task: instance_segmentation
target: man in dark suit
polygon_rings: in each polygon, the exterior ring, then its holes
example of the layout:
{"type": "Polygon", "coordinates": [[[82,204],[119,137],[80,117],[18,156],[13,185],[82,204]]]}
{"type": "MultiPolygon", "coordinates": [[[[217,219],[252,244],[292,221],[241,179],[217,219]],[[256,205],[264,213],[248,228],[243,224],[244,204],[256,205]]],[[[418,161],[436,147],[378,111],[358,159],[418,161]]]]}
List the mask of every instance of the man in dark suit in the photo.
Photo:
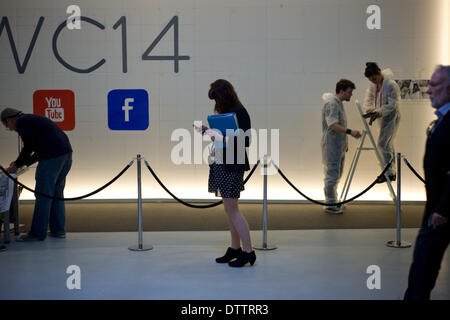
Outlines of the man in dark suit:
{"type": "Polygon", "coordinates": [[[443,256],[450,241],[450,224],[448,220],[450,215],[450,66],[438,66],[431,78],[428,91],[432,106],[436,109],[435,113],[438,117],[428,136],[424,161],[427,202],[421,228],[416,240],[412,264],[410,270],[407,289],[404,296],[404,300],[429,300],[431,292],[436,282],[443,256]]]}

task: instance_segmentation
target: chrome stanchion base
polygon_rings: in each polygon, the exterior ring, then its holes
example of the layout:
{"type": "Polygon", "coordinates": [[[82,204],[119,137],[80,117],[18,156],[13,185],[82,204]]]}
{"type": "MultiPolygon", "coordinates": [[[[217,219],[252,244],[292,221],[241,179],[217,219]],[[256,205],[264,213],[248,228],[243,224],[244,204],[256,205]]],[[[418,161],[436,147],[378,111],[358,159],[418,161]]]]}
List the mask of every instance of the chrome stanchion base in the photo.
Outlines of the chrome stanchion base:
{"type": "Polygon", "coordinates": [[[261,247],[252,247],[256,250],[261,250],[266,251],[278,249],[277,248],[276,246],[263,246],[261,247]]]}
{"type": "Polygon", "coordinates": [[[137,245],[133,245],[128,248],[128,249],[132,251],[148,251],[153,249],[153,246],[151,245],[141,245],[143,246],[137,245]]]}
{"type": "Polygon", "coordinates": [[[388,241],[386,244],[386,246],[390,247],[401,248],[407,248],[411,247],[411,243],[410,243],[406,241],[401,241],[399,242],[395,240],[391,240],[393,241],[388,241]]]}

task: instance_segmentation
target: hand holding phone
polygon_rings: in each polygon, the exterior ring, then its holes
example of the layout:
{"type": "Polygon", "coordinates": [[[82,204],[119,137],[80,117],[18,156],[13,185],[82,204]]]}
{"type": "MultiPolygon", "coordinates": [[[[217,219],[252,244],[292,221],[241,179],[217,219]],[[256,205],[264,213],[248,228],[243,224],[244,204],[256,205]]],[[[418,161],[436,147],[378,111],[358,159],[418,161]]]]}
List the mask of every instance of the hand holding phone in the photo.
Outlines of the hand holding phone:
{"type": "Polygon", "coordinates": [[[205,132],[205,131],[209,129],[207,126],[203,125],[201,126],[203,127],[199,127],[194,124],[193,125],[193,126],[195,129],[196,130],[202,134],[202,136],[205,132]]]}

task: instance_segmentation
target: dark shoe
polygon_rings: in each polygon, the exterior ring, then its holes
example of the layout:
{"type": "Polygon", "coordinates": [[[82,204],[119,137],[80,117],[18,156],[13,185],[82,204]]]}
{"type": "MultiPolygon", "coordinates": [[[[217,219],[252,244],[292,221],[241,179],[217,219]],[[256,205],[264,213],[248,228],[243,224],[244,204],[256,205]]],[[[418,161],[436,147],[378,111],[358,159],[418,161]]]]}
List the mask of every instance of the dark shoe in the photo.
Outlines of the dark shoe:
{"type": "MultiPolygon", "coordinates": [[[[376,183],[383,183],[387,181],[386,177],[383,175],[382,177],[378,178],[376,183]]],[[[391,182],[396,180],[396,176],[394,173],[393,175],[389,175],[389,179],[391,182]]]]}
{"type": "Polygon", "coordinates": [[[343,212],[343,207],[339,206],[328,206],[330,207],[325,207],[324,212],[329,213],[342,214],[343,212]]]}
{"type": "Polygon", "coordinates": [[[1,245],[0,246],[0,253],[2,251],[6,251],[7,248],[5,247],[7,246],[1,245]]]}
{"type": "Polygon", "coordinates": [[[249,263],[253,266],[254,263],[256,259],[255,251],[248,253],[242,250],[238,258],[234,261],[228,262],[229,266],[234,267],[242,267],[248,263],[249,263]]]}
{"type": "Polygon", "coordinates": [[[66,237],[65,233],[60,234],[56,234],[51,232],[48,232],[48,236],[55,238],[66,238],[66,237]]]}
{"type": "Polygon", "coordinates": [[[227,263],[236,258],[238,258],[239,255],[242,250],[241,248],[237,249],[232,249],[234,248],[229,247],[226,252],[224,256],[217,258],[216,257],[216,262],[219,263],[227,263]]]}
{"type": "Polygon", "coordinates": [[[16,237],[16,241],[21,242],[40,241],[43,241],[45,238],[36,237],[30,234],[25,234],[23,235],[22,235],[17,238],[16,237]]]}

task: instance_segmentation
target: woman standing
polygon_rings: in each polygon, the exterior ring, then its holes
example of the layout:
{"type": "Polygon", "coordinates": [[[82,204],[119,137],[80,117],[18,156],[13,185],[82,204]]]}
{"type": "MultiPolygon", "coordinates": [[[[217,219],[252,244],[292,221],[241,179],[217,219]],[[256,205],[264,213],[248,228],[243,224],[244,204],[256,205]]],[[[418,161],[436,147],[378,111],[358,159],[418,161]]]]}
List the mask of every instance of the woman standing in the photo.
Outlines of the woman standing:
{"type": "MultiPolygon", "coordinates": [[[[378,118],[381,118],[380,127],[380,132],[377,144],[384,162],[384,167],[393,159],[395,160],[393,143],[398,127],[400,119],[399,107],[399,103],[401,96],[399,87],[393,79],[393,73],[389,68],[381,71],[377,64],[372,62],[367,62],[364,74],[371,83],[366,92],[364,106],[367,112],[376,112],[378,118]]],[[[390,181],[395,181],[396,177],[394,169],[394,161],[387,172],[390,181]]],[[[382,176],[377,182],[382,183],[386,181],[386,177],[382,176]]]]}
{"type": "Polygon", "coordinates": [[[241,103],[231,83],[223,79],[219,79],[211,83],[208,96],[211,100],[215,100],[214,113],[221,114],[234,112],[237,120],[238,128],[242,130],[238,136],[223,136],[215,130],[209,128],[205,126],[201,129],[202,133],[210,136],[213,141],[217,141],[225,142],[225,147],[213,149],[212,155],[214,160],[210,162],[210,168],[208,190],[218,196],[222,197],[225,211],[227,215],[231,236],[231,247],[228,248],[225,255],[216,259],[216,263],[227,263],[232,267],[241,267],[249,263],[253,265],[256,259],[255,253],[252,249],[250,234],[248,224],[245,218],[238,209],[238,200],[240,196],[240,192],[244,190],[244,184],[243,180],[244,172],[250,169],[247,154],[245,148],[250,145],[250,137],[245,134],[251,127],[250,118],[248,113],[241,103]]]}

